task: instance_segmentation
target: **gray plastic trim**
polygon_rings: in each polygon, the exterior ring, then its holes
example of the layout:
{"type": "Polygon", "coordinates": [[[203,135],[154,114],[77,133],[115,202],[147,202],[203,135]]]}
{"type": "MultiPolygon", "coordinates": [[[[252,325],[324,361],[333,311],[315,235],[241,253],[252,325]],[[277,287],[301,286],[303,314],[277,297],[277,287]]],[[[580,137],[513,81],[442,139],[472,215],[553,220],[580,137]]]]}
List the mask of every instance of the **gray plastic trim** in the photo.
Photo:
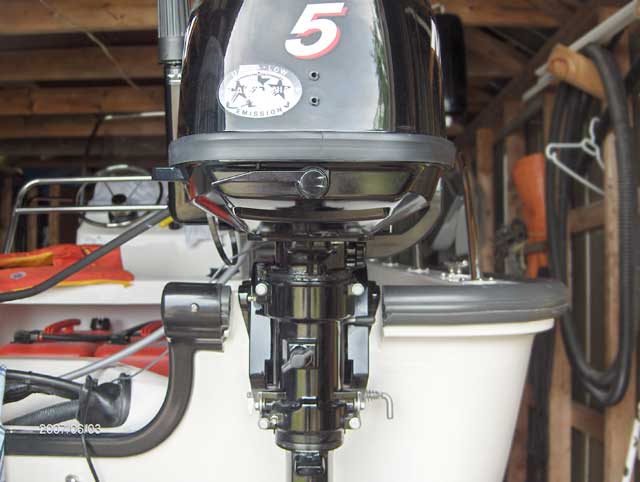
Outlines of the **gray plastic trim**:
{"type": "Polygon", "coordinates": [[[382,290],[383,312],[383,324],[388,325],[450,325],[525,322],[556,318],[566,312],[569,307],[567,288],[561,283],[553,280],[536,280],[517,282],[476,282],[454,283],[450,285],[396,286],[385,286],[382,290]]]}
{"type": "Polygon", "coordinates": [[[173,166],[189,162],[218,161],[271,161],[293,160],[316,161],[381,162],[426,162],[448,168],[453,165],[456,153],[455,145],[447,139],[434,136],[412,134],[372,132],[367,133],[305,132],[227,132],[210,134],[197,134],[183,137],[171,142],[169,149],[169,164],[173,166]]]}

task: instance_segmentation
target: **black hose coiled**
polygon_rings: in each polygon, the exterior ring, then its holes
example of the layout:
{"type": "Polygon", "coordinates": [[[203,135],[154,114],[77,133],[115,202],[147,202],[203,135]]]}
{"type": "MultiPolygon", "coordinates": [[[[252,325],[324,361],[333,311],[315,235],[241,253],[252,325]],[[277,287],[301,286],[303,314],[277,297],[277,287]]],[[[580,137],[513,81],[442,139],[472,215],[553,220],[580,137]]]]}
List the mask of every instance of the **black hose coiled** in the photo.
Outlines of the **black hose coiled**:
{"type": "MultiPolygon", "coordinates": [[[[619,347],[613,363],[606,370],[598,370],[589,365],[577,335],[570,312],[563,316],[561,326],[568,357],[578,380],[600,405],[606,406],[614,405],[622,399],[628,387],[633,350],[635,345],[634,300],[635,281],[634,276],[635,264],[634,260],[635,222],[637,205],[636,184],[633,168],[633,139],[627,104],[627,96],[623,78],[611,54],[605,49],[597,45],[588,45],[583,52],[595,63],[604,84],[611,121],[616,137],[616,152],[618,168],[619,214],[619,249],[620,257],[618,279],[620,298],[619,315],[619,347]]],[[[566,236],[567,227],[569,179],[548,162],[545,175],[547,223],[552,275],[567,282],[566,236]]],[[[563,83],[558,92],[553,114],[550,137],[553,142],[578,141],[585,115],[578,107],[582,93],[563,83]]],[[[575,168],[575,162],[562,157],[562,161],[575,168]]]]}

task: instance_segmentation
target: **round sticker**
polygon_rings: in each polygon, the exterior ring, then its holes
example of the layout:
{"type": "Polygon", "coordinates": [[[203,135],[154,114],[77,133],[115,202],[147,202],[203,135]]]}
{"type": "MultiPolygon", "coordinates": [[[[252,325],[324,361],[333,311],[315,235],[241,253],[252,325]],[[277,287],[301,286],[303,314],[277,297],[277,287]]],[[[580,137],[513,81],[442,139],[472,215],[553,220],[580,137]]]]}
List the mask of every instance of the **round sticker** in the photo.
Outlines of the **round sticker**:
{"type": "Polygon", "coordinates": [[[274,65],[258,64],[260,65],[244,65],[226,75],[220,86],[218,94],[220,102],[226,111],[245,118],[266,118],[280,116],[292,109],[299,101],[302,95],[302,87],[300,82],[293,72],[280,66],[274,65]]]}

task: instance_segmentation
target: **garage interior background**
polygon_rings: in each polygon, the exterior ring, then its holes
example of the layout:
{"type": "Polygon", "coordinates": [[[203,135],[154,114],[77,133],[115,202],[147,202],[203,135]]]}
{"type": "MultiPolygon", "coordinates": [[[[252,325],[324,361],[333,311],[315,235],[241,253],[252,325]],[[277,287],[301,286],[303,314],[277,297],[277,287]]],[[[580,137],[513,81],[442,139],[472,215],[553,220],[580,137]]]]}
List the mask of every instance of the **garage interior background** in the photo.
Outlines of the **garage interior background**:
{"type": "MultiPolygon", "coordinates": [[[[128,164],[148,169],[166,164],[165,119],[156,112],[164,110],[163,69],[157,62],[157,10],[156,0],[1,0],[0,12],[0,238],[7,233],[15,192],[30,178],[89,175],[109,165],[128,164]]],[[[569,44],[618,10],[624,2],[565,0],[443,0],[435,8],[461,17],[465,30],[468,89],[468,111],[450,121],[447,132],[470,161],[476,177],[481,233],[483,270],[522,276],[521,257],[545,249],[544,243],[526,243],[519,237],[517,220],[522,218],[523,207],[510,172],[518,159],[543,150],[548,138],[555,93],[553,85],[525,103],[520,96],[535,83],[535,70],[545,63],[556,44],[569,44]]],[[[614,407],[600,411],[571,380],[571,372],[558,333],[537,342],[506,478],[507,482],[538,481],[620,481],[637,401],[635,375],[625,401],[614,407]],[[532,378],[550,362],[549,408],[544,407],[532,378]],[[549,447],[540,446],[539,439],[541,427],[549,431],[549,447]]],[[[608,203],[585,191],[572,193],[580,201],[569,213],[572,267],[570,280],[576,320],[593,363],[603,366],[616,348],[616,285],[608,280],[607,271],[616,267],[615,228],[609,226],[608,203]]],[[[50,214],[25,216],[18,228],[16,249],[30,250],[63,242],[73,242],[77,218],[50,214]]],[[[616,39],[616,54],[625,74],[640,50],[640,29],[636,21],[616,39]]],[[[29,204],[65,205],[73,202],[73,189],[56,185],[33,192],[29,204]]],[[[607,185],[607,174],[592,170],[593,181],[607,185]]],[[[613,156],[612,142],[605,142],[604,156],[613,156]]],[[[637,105],[638,83],[632,92],[637,105]]]]}

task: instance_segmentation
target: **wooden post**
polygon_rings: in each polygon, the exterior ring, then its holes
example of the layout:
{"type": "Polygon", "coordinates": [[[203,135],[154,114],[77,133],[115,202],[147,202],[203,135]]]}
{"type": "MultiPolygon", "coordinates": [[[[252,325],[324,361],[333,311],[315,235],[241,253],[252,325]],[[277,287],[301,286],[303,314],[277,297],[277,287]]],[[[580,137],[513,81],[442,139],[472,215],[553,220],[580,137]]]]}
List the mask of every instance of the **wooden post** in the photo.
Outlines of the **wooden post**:
{"type": "MultiPolygon", "coordinates": [[[[608,135],[604,144],[605,174],[604,220],[605,236],[605,353],[607,363],[611,363],[616,355],[619,337],[618,323],[619,315],[619,295],[618,274],[620,254],[619,250],[618,213],[619,207],[617,181],[618,177],[615,153],[615,140],[613,135],[608,135]]],[[[603,482],[619,482],[624,474],[625,461],[632,425],[635,416],[636,380],[635,356],[634,355],[629,387],[625,396],[619,404],[609,408],[605,412],[604,427],[604,475],[603,482]]]]}
{"type": "MultiPolygon", "coordinates": [[[[513,181],[512,170],[516,161],[525,155],[525,143],[523,131],[519,130],[507,136],[504,141],[504,149],[506,160],[504,185],[502,189],[507,189],[505,199],[506,206],[504,223],[509,224],[519,216],[521,203],[513,181]]],[[[527,459],[529,407],[525,403],[521,403],[511,453],[509,466],[507,472],[507,482],[525,482],[527,474],[527,459]]],[[[520,101],[510,101],[505,104],[504,114],[505,124],[516,117],[524,107],[520,101]]],[[[505,195],[503,191],[498,195],[505,195]]]]}
{"type": "Polygon", "coordinates": [[[571,370],[564,346],[560,330],[559,322],[557,320],[554,337],[554,356],[549,405],[549,447],[548,482],[565,482],[571,480],[571,433],[572,415],[571,370]]]}
{"type": "Polygon", "coordinates": [[[481,268],[483,272],[494,272],[494,253],[495,219],[494,151],[495,135],[493,130],[488,128],[480,128],[476,134],[476,151],[478,184],[482,195],[482,210],[480,214],[481,232],[481,268]]]}
{"type": "MultiPolygon", "coordinates": [[[[60,243],[60,213],[50,213],[48,216],[48,243],[52,246],[60,243]]],[[[49,186],[49,195],[51,199],[50,205],[55,207],[60,205],[60,202],[55,199],[61,197],[61,185],[58,184],[49,186]]]]}
{"type": "MultiPolygon", "coordinates": [[[[505,169],[506,175],[506,187],[507,191],[506,202],[506,213],[505,224],[510,224],[513,220],[519,216],[521,203],[514,184],[512,176],[512,170],[516,161],[523,157],[526,153],[524,135],[522,131],[516,131],[505,138],[504,145],[507,164],[505,169]]],[[[515,118],[523,108],[522,102],[517,101],[510,101],[505,104],[504,113],[505,124],[515,118]]]]}
{"type": "Polygon", "coordinates": [[[527,478],[528,438],[528,432],[529,406],[523,401],[520,405],[513,442],[511,451],[506,480],[508,482],[526,482],[527,478]]]}
{"type": "Polygon", "coordinates": [[[605,94],[604,87],[595,64],[588,58],[581,54],[570,49],[563,45],[559,44],[554,48],[549,57],[547,64],[548,71],[556,77],[600,99],[605,99],[605,94]]]}
{"type": "MultiPolygon", "coordinates": [[[[548,437],[549,443],[548,482],[565,482],[571,480],[571,460],[572,442],[571,433],[573,416],[572,411],[572,393],[571,370],[561,333],[560,320],[556,320],[554,339],[554,347],[552,375],[549,399],[549,416],[548,437]]],[[[555,99],[553,93],[546,93],[544,99],[544,136],[545,142],[549,141],[550,126],[555,99]]],[[[571,245],[569,241],[568,246],[568,280],[571,281],[571,245]]],[[[571,238],[570,231],[567,235],[570,242],[571,238]]]]}

